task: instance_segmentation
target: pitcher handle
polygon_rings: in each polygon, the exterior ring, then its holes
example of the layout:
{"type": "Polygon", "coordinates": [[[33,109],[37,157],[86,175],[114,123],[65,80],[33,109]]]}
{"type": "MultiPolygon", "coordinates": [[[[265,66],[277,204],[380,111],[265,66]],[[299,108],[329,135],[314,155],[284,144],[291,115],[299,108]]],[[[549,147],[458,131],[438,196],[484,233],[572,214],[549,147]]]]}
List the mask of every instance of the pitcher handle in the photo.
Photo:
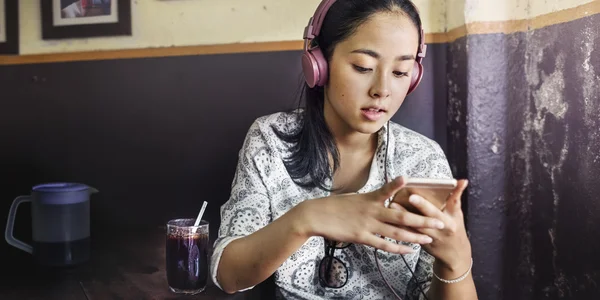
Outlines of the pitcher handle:
{"type": "Polygon", "coordinates": [[[9,244],[17,248],[29,253],[33,253],[33,248],[32,246],[21,241],[15,238],[13,235],[14,222],[16,217],[17,210],[20,204],[26,202],[31,202],[30,196],[18,196],[13,202],[10,208],[5,234],[5,238],[8,243],[9,244]]]}

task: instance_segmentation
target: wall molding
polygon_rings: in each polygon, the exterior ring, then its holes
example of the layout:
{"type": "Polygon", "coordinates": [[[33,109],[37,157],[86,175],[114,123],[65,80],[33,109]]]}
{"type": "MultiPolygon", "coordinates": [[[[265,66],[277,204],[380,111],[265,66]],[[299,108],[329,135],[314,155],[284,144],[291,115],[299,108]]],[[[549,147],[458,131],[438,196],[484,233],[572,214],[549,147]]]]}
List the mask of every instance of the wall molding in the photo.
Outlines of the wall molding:
{"type": "Polygon", "coordinates": [[[302,41],[278,41],[276,42],[267,42],[245,43],[210,45],[165,47],[153,48],[110,50],[55,53],[47,54],[38,54],[15,56],[0,56],[0,65],[7,65],[60,62],[75,61],[85,61],[117,59],[142,58],[164,57],[194,55],[224,54],[262,52],[280,51],[297,50],[302,49],[303,45],[302,41]]]}
{"type": "MultiPolygon", "coordinates": [[[[193,55],[224,54],[281,51],[300,51],[304,45],[300,39],[296,41],[286,41],[243,43],[212,45],[184,46],[131,49],[73,52],[8,56],[0,56],[0,65],[12,65],[77,61],[84,61],[141,58],[165,57],[193,55]]],[[[447,32],[433,33],[426,34],[425,39],[426,43],[431,44],[452,42],[468,35],[480,34],[501,33],[507,34],[535,29],[572,21],[600,13],[600,1],[593,2],[576,7],[538,16],[532,19],[489,22],[474,22],[452,29],[447,32]]]]}
{"type": "Polygon", "coordinates": [[[508,34],[543,28],[549,26],[573,21],[600,13],[600,1],[594,1],[580,6],[546,14],[535,17],[531,19],[511,20],[507,21],[485,22],[474,22],[449,30],[445,36],[435,42],[452,42],[467,35],[499,33],[508,34]]]}

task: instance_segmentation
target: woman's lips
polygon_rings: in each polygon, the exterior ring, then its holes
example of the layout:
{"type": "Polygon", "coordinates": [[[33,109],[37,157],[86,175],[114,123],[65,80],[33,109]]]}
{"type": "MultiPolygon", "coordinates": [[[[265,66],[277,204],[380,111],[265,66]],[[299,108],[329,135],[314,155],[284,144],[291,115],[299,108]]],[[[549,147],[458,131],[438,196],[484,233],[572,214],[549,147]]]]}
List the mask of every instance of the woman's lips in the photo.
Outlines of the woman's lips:
{"type": "Polygon", "coordinates": [[[362,108],[361,111],[363,117],[370,121],[376,121],[380,119],[386,112],[385,110],[377,108],[362,108]]]}

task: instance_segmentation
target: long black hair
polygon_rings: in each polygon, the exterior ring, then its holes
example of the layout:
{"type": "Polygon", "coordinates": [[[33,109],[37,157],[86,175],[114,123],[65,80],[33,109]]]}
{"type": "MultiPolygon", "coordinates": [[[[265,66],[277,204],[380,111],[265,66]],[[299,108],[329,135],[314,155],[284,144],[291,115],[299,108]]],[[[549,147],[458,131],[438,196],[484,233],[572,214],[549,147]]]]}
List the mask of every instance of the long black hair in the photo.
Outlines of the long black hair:
{"type": "MultiPolygon", "coordinates": [[[[305,109],[299,111],[302,124],[298,130],[291,132],[283,132],[273,126],[275,133],[283,140],[292,144],[291,155],[285,161],[285,165],[290,176],[298,185],[310,188],[318,187],[324,190],[332,191],[325,185],[327,180],[331,180],[333,175],[339,166],[339,153],[334,138],[325,122],[324,113],[324,88],[320,87],[309,88],[307,84],[303,81],[300,92],[300,101],[304,100],[305,109]],[[333,169],[330,164],[329,153],[333,160],[333,169]]],[[[331,7],[325,16],[321,30],[316,40],[326,59],[330,61],[334,48],[340,43],[352,35],[360,25],[369,19],[373,14],[381,12],[396,12],[401,11],[408,16],[419,30],[419,35],[422,24],[416,7],[408,0],[338,0],[331,7]]],[[[423,37],[419,36],[419,45],[423,37]]]]}

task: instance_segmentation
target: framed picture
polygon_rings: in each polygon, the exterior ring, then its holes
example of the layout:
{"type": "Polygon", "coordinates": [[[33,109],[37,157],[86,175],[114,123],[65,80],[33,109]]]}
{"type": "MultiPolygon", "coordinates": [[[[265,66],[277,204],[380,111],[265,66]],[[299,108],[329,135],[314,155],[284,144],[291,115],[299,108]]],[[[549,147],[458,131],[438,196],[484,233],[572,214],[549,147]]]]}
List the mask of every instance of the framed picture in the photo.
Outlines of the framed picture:
{"type": "Polygon", "coordinates": [[[19,32],[18,28],[19,24],[18,19],[19,12],[18,11],[18,0],[0,0],[0,55],[5,54],[19,54],[19,32]]]}
{"type": "Polygon", "coordinates": [[[106,36],[131,35],[131,0],[40,0],[42,13],[42,39],[51,39],[80,38],[106,36]]]}

